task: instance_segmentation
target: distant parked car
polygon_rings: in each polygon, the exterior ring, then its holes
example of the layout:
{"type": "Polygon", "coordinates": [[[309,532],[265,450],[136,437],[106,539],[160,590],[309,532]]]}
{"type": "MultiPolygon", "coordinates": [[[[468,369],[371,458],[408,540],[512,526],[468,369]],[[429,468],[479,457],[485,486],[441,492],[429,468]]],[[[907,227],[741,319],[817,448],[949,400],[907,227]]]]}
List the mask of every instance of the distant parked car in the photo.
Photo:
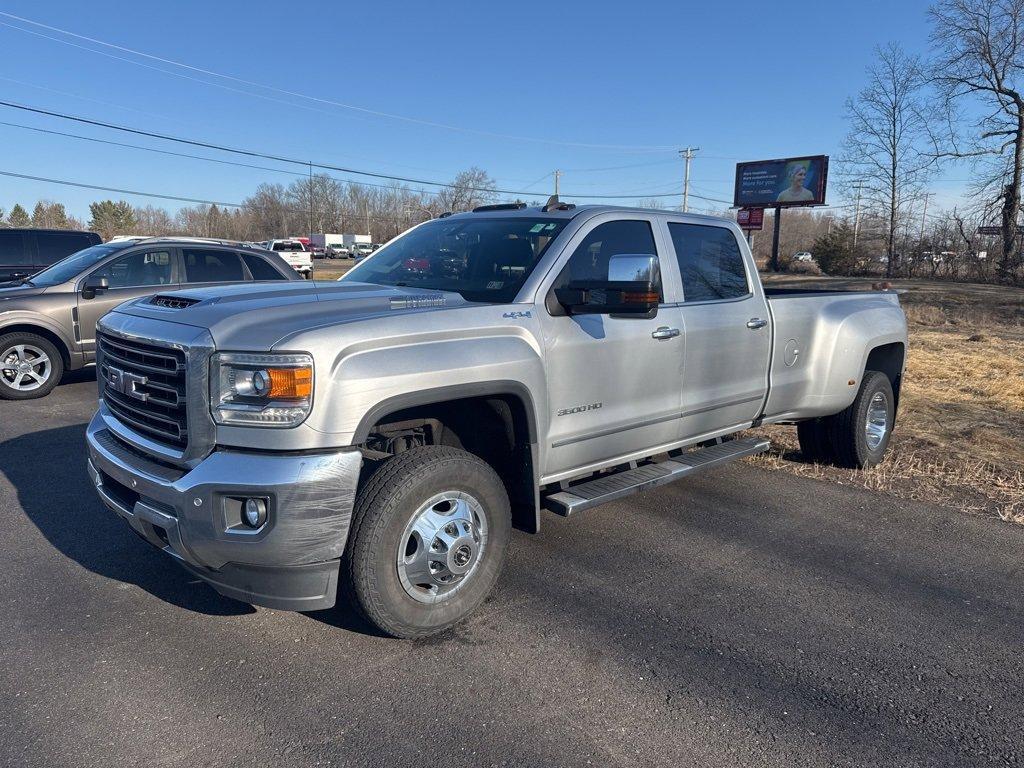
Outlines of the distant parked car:
{"type": "MultiPolygon", "coordinates": [[[[31,277],[0,287],[0,399],[31,399],[47,395],[59,381],[64,371],[81,368],[96,360],[95,324],[99,318],[127,299],[193,286],[251,282],[300,280],[285,261],[273,253],[230,242],[189,238],[151,238],[94,245],[70,256],[31,277]]],[[[157,400],[168,395],[153,382],[135,382],[133,391],[157,400]]],[[[176,302],[159,303],[159,295],[152,300],[158,307],[177,308],[176,302]]],[[[114,360],[118,351],[112,350],[107,359],[114,360]]]]}
{"type": "Polygon", "coordinates": [[[100,243],[102,238],[96,232],[65,230],[35,229],[0,229],[0,282],[26,278],[33,274],[78,251],[100,243]]]}
{"type": "Polygon", "coordinates": [[[372,243],[356,243],[351,246],[350,251],[353,257],[359,260],[371,254],[374,250],[372,243]]]}
{"type": "Polygon", "coordinates": [[[287,239],[278,239],[269,241],[266,249],[277,253],[297,272],[303,277],[309,280],[312,276],[312,255],[307,246],[298,239],[291,238],[287,239]]]}
{"type": "Polygon", "coordinates": [[[797,252],[793,257],[793,261],[800,262],[810,262],[814,261],[813,255],[809,252],[797,252]]]}

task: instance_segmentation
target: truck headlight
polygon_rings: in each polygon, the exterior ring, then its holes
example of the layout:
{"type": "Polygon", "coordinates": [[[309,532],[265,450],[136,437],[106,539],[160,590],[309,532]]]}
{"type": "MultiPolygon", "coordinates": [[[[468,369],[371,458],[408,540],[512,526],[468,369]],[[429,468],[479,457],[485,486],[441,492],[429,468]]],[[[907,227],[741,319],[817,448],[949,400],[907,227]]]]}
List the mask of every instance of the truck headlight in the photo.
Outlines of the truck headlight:
{"type": "Polygon", "coordinates": [[[211,360],[210,382],[211,394],[211,410],[216,423],[226,425],[290,428],[298,425],[307,417],[312,403],[314,370],[312,356],[305,354],[216,353],[211,360]]]}

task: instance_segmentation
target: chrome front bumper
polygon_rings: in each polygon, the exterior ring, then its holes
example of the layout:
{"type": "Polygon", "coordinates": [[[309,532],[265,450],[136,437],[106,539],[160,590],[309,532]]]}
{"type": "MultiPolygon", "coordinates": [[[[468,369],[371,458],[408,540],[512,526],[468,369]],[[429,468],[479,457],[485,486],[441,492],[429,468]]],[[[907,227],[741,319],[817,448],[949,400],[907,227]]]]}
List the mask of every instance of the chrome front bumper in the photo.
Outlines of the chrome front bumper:
{"type": "Polygon", "coordinates": [[[361,454],[355,450],[310,454],[215,451],[189,470],[154,461],[117,439],[108,428],[101,412],[96,414],[87,429],[88,469],[97,491],[106,506],[123,518],[144,539],[164,551],[223,594],[253,604],[287,610],[313,610],[331,607],[335,603],[339,562],[346,542],[361,463],[361,454]],[[256,531],[244,525],[240,517],[243,498],[264,498],[269,508],[268,521],[256,531]]]}

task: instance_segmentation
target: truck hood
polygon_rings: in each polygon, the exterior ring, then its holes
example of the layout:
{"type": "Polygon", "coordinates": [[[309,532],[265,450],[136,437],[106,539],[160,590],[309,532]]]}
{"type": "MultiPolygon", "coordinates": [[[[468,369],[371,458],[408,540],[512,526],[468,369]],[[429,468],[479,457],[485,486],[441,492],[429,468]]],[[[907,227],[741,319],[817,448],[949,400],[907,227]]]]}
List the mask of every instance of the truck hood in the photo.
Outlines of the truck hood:
{"type": "Polygon", "coordinates": [[[117,307],[116,312],[150,319],[161,320],[208,330],[218,348],[240,351],[268,351],[295,334],[320,327],[365,320],[401,313],[425,312],[468,305],[460,295],[453,293],[352,282],[289,281],[175,290],[134,300],[117,307]]]}

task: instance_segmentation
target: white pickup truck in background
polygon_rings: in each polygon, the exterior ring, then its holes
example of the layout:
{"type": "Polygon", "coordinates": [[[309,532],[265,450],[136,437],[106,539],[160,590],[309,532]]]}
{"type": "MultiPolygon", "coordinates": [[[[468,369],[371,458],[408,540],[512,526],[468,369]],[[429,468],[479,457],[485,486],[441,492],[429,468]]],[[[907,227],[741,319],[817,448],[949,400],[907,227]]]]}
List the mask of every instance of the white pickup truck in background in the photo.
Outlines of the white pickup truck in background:
{"type": "Polygon", "coordinates": [[[265,245],[266,249],[275,252],[303,277],[311,280],[313,267],[312,254],[309,250],[301,241],[293,239],[277,239],[268,241],[265,245]]]}

